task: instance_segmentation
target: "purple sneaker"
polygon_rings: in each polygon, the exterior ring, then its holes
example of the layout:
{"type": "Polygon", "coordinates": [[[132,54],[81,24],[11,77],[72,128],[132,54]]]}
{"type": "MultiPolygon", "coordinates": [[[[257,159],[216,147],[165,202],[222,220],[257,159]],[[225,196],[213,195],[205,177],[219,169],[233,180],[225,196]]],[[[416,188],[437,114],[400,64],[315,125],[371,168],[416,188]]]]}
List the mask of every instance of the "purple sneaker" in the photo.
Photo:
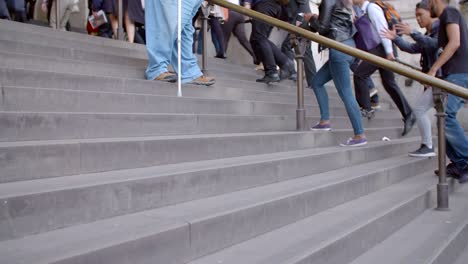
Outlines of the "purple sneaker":
{"type": "Polygon", "coordinates": [[[344,147],[348,147],[348,146],[352,147],[356,147],[366,145],[367,143],[367,139],[365,138],[353,139],[355,138],[350,138],[344,143],[340,144],[340,146],[344,147]]]}
{"type": "Polygon", "coordinates": [[[324,124],[317,123],[316,125],[310,128],[310,130],[315,131],[330,131],[331,129],[331,125],[329,123],[325,124],[324,124]]]}

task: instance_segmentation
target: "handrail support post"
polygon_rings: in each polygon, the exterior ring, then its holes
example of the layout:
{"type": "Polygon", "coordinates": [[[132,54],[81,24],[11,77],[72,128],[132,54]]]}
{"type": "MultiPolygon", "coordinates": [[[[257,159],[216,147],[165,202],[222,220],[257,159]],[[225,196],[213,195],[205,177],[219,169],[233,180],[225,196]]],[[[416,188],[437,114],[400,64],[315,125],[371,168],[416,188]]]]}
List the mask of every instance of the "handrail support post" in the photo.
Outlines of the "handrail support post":
{"type": "Polygon", "coordinates": [[[204,1],[201,7],[202,29],[201,27],[202,33],[202,68],[201,70],[204,76],[208,75],[208,45],[208,20],[210,9],[210,5],[208,2],[204,1]]]}
{"type": "Polygon", "coordinates": [[[443,211],[449,210],[449,188],[447,179],[446,162],[446,149],[445,126],[445,104],[447,96],[446,92],[438,88],[433,87],[433,94],[434,102],[436,110],[437,123],[438,137],[438,159],[439,181],[437,185],[437,206],[436,210],[443,211]]]}
{"type": "Polygon", "coordinates": [[[302,131],[306,130],[306,113],[304,101],[304,56],[307,46],[307,40],[303,38],[300,38],[296,35],[290,34],[292,47],[294,48],[295,54],[295,58],[297,62],[297,98],[296,121],[296,131],[302,131]]]}

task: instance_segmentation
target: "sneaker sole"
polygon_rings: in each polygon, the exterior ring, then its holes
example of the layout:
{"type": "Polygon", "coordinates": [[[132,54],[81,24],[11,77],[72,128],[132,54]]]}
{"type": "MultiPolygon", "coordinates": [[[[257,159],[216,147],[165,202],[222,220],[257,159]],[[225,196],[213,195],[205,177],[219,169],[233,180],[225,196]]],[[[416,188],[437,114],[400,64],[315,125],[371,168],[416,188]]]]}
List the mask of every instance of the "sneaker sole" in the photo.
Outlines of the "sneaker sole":
{"type": "Polygon", "coordinates": [[[356,147],[363,146],[369,143],[367,142],[362,142],[364,143],[360,143],[351,145],[343,144],[344,143],[340,144],[340,146],[345,147],[356,147]]]}
{"type": "Polygon", "coordinates": [[[329,128],[319,129],[315,128],[310,128],[311,131],[330,131],[333,129],[329,128]]]}
{"type": "Polygon", "coordinates": [[[433,152],[431,153],[421,154],[409,153],[408,155],[411,157],[435,157],[436,155],[437,154],[433,152]]]}

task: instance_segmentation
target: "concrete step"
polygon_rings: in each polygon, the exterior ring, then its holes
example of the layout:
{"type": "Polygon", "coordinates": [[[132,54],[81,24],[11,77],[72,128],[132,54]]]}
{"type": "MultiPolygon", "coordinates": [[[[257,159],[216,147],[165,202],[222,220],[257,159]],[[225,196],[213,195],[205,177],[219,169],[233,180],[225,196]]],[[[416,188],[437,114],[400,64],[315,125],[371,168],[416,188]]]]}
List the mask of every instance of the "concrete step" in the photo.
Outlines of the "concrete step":
{"type": "MultiPolygon", "coordinates": [[[[403,264],[425,263],[430,264],[453,264],[465,249],[468,235],[468,206],[466,202],[468,198],[468,188],[465,186],[460,186],[450,197],[450,204],[451,210],[447,212],[437,211],[432,209],[428,210],[392,235],[384,241],[367,252],[351,263],[354,264],[362,264],[373,263],[392,264],[396,263],[403,264]]],[[[450,182],[457,187],[458,183],[450,182]]]]}
{"type": "MultiPolygon", "coordinates": [[[[95,138],[151,136],[226,133],[243,133],[285,131],[296,131],[296,118],[292,116],[228,115],[173,114],[103,113],[64,113],[42,112],[0,112],[0,142],[11,141],[46,140],[95,138]]],[[[365,128],[381,128],[402,126],[401,119],[396,118],[392,119],[374,119],[370,121],[363,119],[365,128]]],[[[335,129],[352,128],[347,117],[336,117],[331,120],[335,129]]],[[[307,127],[311,127],[320,117],[308,117],[307,127]]],[[[394,138],[396,134],[392,133],[386,137],[394,138]]]]}
{"type": "Polygon", "coordinates": [[[65,46],[50,41],[46,36],[40,35],[34,38],[27,35],[17,34],[0,34],[0,50],[4,52],[37,55],[52,58],[59,58],[71,60],[100,62],[141,67],[146,67],[147,63],[147,59],[134,59],[130,57],[114,55],[111,55],[90,50],[84,50],[73,48],[68,48],[65,46]],[[47,43],[47,45],[41,45],[37,44],[38,38],[43,38],[43,41],[47,43]]]}
{"type": "MultiPolygon", "coordinates": [[[[294,104],[244,100],[200,98],[123,93],[83,91],[54,89],[40,89],[24,87],[14,87],[4,86],[2,89],[2,101],[0,104],[0,111],[10,111],[45,112],[81,112],[86,113],[95,112],[118,113],[148,113],[211,114],[256,115],[295,115],[297,106],[294,104]]],[[[342,116],[346,113],[343,106],[332,106],[330,109],[331,114],[335,116],[342,116]]],[[[310,113],[318,113],[318,107],[308,105],[305,109],[310,113]]],[[[393,116],[395,115],[391,112],[386,112],[393,116]]]]}
{"type": "Polygon", "coordinates": [[[0,66],[4,67],[37,70],[42,70],[54,72],[75,73],[89,75],[104,76],[128,78],[139,79],[144,79],[144,67],[133,67],[124,65],[108,64],[89,61],[70,60],[36,55],[32,55],[20,53],[14,53],[0,52],[0,66]]]}
{"type": "Polygon", "coordinates": [[[71,32],[56,31],[50,28],[39,26],[18,23],[2,20],[0,23],[0,32],[4,35],[10,35],[12,40],[16,41],[15,36],[28,36],[39,44],[46,45],[50,42],[61,45],[62,47],[77,48],[81,49],[92,50],[109,54],[118,54],[140,59],[146,59],[147,57],[145,45],[133,44],[123,41],[117,41],[110,39],[92,36],[84,34],[71,32]],[[40,36],[46,37],[41,39],[40,36]]]}
{"type": "MultiPolygon", "coordinates": [[[[61,73],[20,69],[0,68],[0,88],[3,86],[41,88],[50,88],[68,90],[79,90],[142,94],[175,96],[177,92],[177,86],[173,84],[134,79],[130,79],[66,73],[61,73]]],[[[279,89],[272,87],[262,87],[265,89],[259,89],[243,88],[235,85],[236,81],[227,86],[218,86],[202,87],[191,85],[183,85],[183,95],[188,97],[209,98],[216,98],[238,100],[248,100],[292,103],[296,104],[297,98],[296,93],[283,92],[279,89]]],[[[316,104],[316,100],[314,95],[312,95],[312,91],[308,91],[310,94],[305,96],[305,102],[309,104],[316,104]]],[[[335,97],[330,97],[330,105],[342,104],[341,100],[335,97]]]]}
{"type": "Polygon", "coordinates": [[[420,214],[425,210],[432,206],[436,179],[426,174],[421,174],[379,191],[330,209],[295,223],[257,237],[249,241],[234,246],[189,263],[192,264],[230,263],[261,264],[288,264],[311,263],[318,264],[332,263],[336,264],[348,263],[374,245],[378,243],[420,214]]]}
{"type": "MultiPolygon", "coordinates": [[[[176,95],[177,91],[177,85],[163,82],[148,81],[141,79],[132,79],[117,77],[111,77],[97,76],[93,74],[89,75],[60,71],[56,72],[46,71],[42,69],[34,70],[30,70],[18,68],[0,67],[1,86],[35,87],[80,90],[103,91],[116,91],[120,92],[125,91],[133,93],[168,95],[176,95]]],[[[265,100],[286,100],[290,102],[296,102],[296,92],[292,90],[286,90],[282,87],[275,84],[269,86],[247,81],[243,82],[236,80],[231,81],[219,80],[218,84],[208,87],[202,87],[194,85],[183,85],[183,95],[222,98],[240,99],[267,98],[265,100]]],[[[306,102],[316,102],[312,89],[305,89],[306,94],[305,98],[306,102]]],[[[339,98],[332,96],[330,101],[334,101],[338,102],[339,98]]]]}
{"type": "Polygon", "coordinates": [[[468,262],[468,248],[467,246],[458,258],[456,262],[453,264],[464,264],[468,262]]]}
{"type": "MultiPolygon", "coordinates": [[[[352,135],[351,131],[343,130],[330,133],[316,132],[276,132],[228,134],[140,137],[118,138],[61,140],[41,141],[0,142],[0,153],[6,153],[0,159],[0,182],[20,181],[45,177],[51,177],[123,169],[146,167],[167,164],[261,154],[338,145],[337,138],[342,138],[341,142],[352,135]]],[[[401,133],[399,128],[385,130],[385,135],[393,134],[396,136],[401,133]]],[[[417,146],[418,138],[413,138],[409,141],[416,144],[409,144],[413,151],[417,146]]],[[[375,133],[373,137],[380,141],[383,133],[375,133]]],[[[411,150],[405,148],[405,152],[411,150]]]]}
{"type": "MultiPolygon", "coordinates": [[[[102,66],[97,65],[96,67],[102,67],[128,70],[130,73],[136,69],[140,72],[144,72],[148,61],[140,59],[133,59],[129,57],[86,51],[70,48],[64,48],[58,44],[54,47],[49,45],[46,46],[38,45],[31,40],[32,43],[17,42],[9,40],[2,40],[2,38],[9,38],[7,37],[0,37],[0,50],[5,53],[39,56],[43,58],[54,59],[72,60],[88,63],[84,65],[89,65],[89,62],[93,62],[103,64],[102,66]]],[[[227,77],[236,78],[254,81],[261,76],[256,71],[252,69],[249,71],[239,71],[240,67],[239,66],[233,67],[227,64],[213,63],[211,65],[210,73],[218,79],[227,77]]],[[[31,38],[25,35],[25,38],[29,40],[31,38]]],[[[136,77],[131,74],[130,77],[136,77]]],[[[21,57],[16,55],[16,58],[21,57]]]]}
{"type": "MultiPolygon", "coordinates": [[[[126,42],[100,38],[83,34],[70,32],[57,32],[48,28],[40,27],[29,25],[18,25],[7,22],[0,24],[0,40],[3,40],[17,43],[29,44],[39,45],[43,47],[53,47],[73,49],[74,51],[98,53],[108,55],[107,57],[119,57],[140,61],[147,59],[146,49],[143,45],[131,44],[126,42]]],[[[236,65],[223,60],[208,58],[209,70],[215,70],[220,67],[228,69],[232,72],[247,73],[252,73],[254,68],[252,65],[236,65]]],[[[103,58],[103,62],[108,62],[106,58],[103,58]]]]}
{"type": "MultiPolygon", "coordinates": [[[[17,87],[3,86],[2,91],[2,100],[0,104],[0,111],[11,112],[70,112],[93,113],[119,113],[198,114],[239,115],[277,115],[296,116],[297,105],[290,103],[280,103],[261,101],[222,99],[181,97],[126,93],[84,91],[43,88],[39,89],[26,87],[17,87]]],[[[332,117],[342,117],[347,115],[343,105],[331,105],[329,110],[332,117]]],[[[377,114],[378,118],[397,118],[399,113],[385,110],[377,114]]],[[[313,105],[305,105],[306,114],[316,115],[320,112],[318,107],[313,105]]]]}
{"type": "MultiPolygon", "coordinates": [[[[328,218],[328,221],[318,221],[310,226],[331,226],[346,231],[352,231],[357,227],[340,224],[349,214],[360,220],[364,217],[375,216],[375,222],[390,220],[385,216],[402,212],[408,212],[397,220],[406,221],[407,214],[418,214],[419,210],[427,208],[426,194],[435,184],[435,179],[426,177],[423,183],[410,180],[379,192],[373,195],[359,199],[361,203],[349,201],[379,190],[428,169],[429,160],[418,160],[405,157],[395,157],[391,159],[345,168],[338,170],[218,196],[94,222],[0,243],[0,251],[6,263],[80,263],[150,263],[156,259],[160,263],[182,263],[238,243],[334,207],[338,207],[313,217],[321,219],[345,206],[347,212],[340,212],[340,217],[328,218]],[[386,214],[381,216],[378,212],[386,214]]],[[[394,223],[378,233],[386,233],[401,223],[394,223]]],[[[325,229],[308,228],[301,230],[301,235],[314,229],[317,233],[325,229]]],[[[359,222],[366,228],[374,229],[375,225],[359,222]]]]}
{"type": "MultiPolygon", "coordinates": [[[[316,173],[320,173],[404,154],[411,148],[402,145],[407,144],[415,147],[414,142],[407,140],[394,146],[381,143],[374,143],[368,149],[344,149],[340,148],[305,150],[193,162],[117,171],[71,175],[66,177],[46,178],[28,181],[6,183],[0,184],[0,200],[4,203],[0,211],[3,216],[0,225],[0,240],[10,239],[119,215],[136,212],[187,201],[292,179],[316,173]],[[376,152],[375,156],[367,157],[365,152],[376,152]],[[18,204],[28,204],[27,208],[17,207],[18,204]],[[79,198],[70,200],[70,195],[79,198]],[[333,161],[340,157],[340,162],[333,161]]],[[[407,157],[406,161],[414,165],[413,159],[407,157]]]]}

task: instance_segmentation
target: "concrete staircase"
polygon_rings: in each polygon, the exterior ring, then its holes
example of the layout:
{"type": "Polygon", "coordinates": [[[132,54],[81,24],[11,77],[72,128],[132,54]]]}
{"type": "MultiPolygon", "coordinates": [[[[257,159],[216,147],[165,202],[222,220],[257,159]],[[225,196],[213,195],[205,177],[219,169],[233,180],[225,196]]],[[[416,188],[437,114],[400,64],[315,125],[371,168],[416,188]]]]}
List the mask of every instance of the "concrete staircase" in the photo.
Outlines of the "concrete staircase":
{"type": "MultiPolygon", "coordinates": [[[[0,21],[0,264],[148,263],[167,264],[196,263],[279,264],[326,263],[467,263],[466,247],[468,240],[468,189],[453,181],[451,212],[433,211],[436,181],[433,172],[437,160],[408,158],[407,152],[419,147],[417,130],[400,139],[402,121],[396,111],[380,111],[375,120],[365,122],[370,145],[358,148],[342,148],[337,145],[352,134],[344,109],[335,91],[330,89],[334,130],[330,132],[295,132],[295,84],[290,82],[267,86],[253,82],[258,77],[251,66],[232,65],[224,61],[210,60],[210,69],[218,81],[213,87],[183,86],[184,98],[177,98],[175,85],[143,80],[146,52],[144,47],[78,34],[52,31],[46,28],[0,21]],[[393,141],[380,141],[384,135],[393,141]]],[[[319,120],[318,109],[312,91],[306,92],[308,122],[319,120]]]]}

